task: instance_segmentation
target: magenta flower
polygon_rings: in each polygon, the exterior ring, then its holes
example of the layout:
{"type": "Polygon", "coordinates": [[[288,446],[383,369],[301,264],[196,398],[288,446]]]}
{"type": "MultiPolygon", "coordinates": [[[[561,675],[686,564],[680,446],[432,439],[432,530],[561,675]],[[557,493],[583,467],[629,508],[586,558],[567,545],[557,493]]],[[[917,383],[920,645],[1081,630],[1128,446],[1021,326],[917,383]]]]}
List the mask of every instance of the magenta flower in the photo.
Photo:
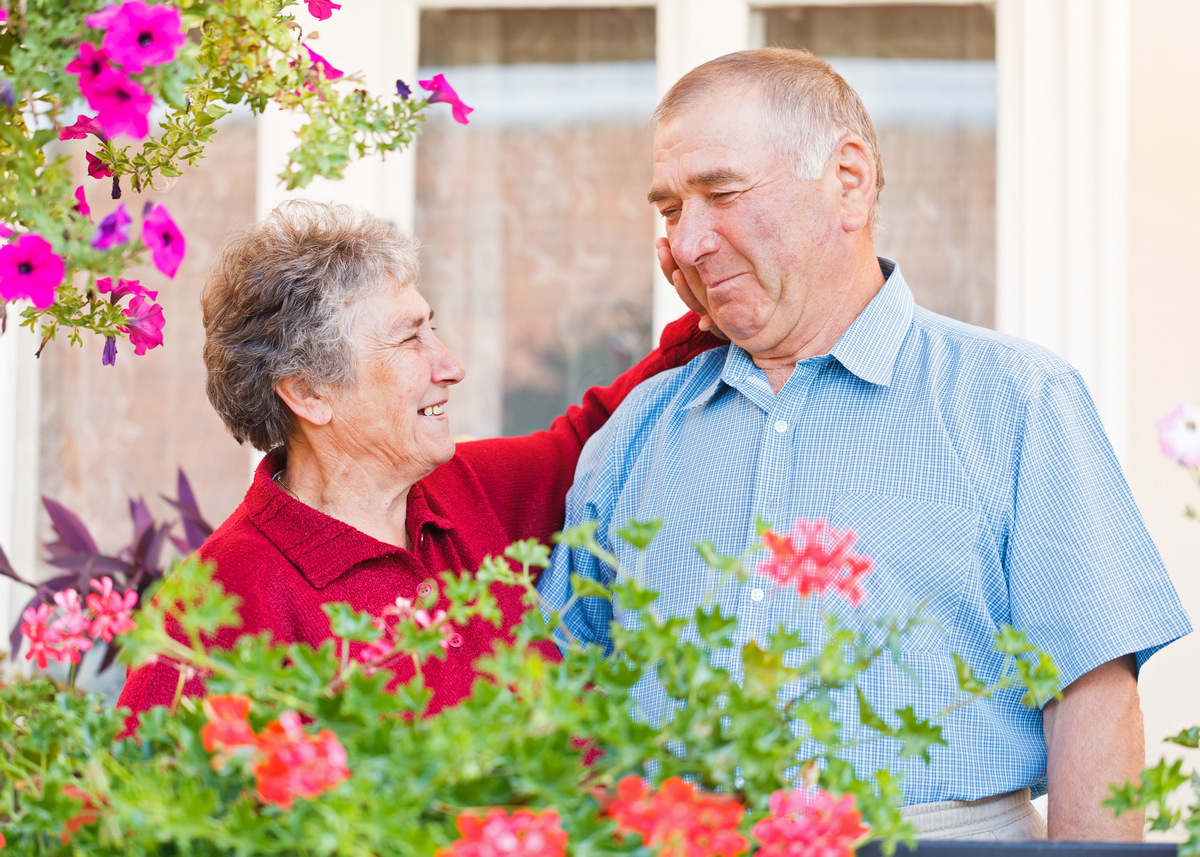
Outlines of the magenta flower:
{"type": "Polygon", "coordinates": [[[130,295],[137,296],[144,296],[151,300],[156,300],[158,292],[149,290],[140,285],[140,280],[133,280],[119,279],[117,288],[112,287],[112,278],[101,278],[96,281],[97,290],[102,294],[110,294],[110,301],[113,305],[126,296],[130,295]]]}
{"type": "Polygon", "coordinates": [[[87,202],[84,188],[81,184],[74,193],[76,201],[74,208],[79,214],[90,219],[90,207],[87,202]]]}
{"type": "Polygon", "coordinates": [[[88,18],[89,26],[98,26],[93,21],[99,19],[107,29],[101,45],[111,59],[132,74],[141,73],[148,66],[162,65],[174,61],[187,38],[179,10],[169,4],[149,6],[141,0],[129,0],[110,12],[111,7],[88,18]]]}
{"type": "Polygon", "coordinates": [[[89,177],[100,179],[112,176],[112,174],[108,164],[102,161],[90,152],[85,152],[88,165],[88,173],[89,177]]]}
{"type": "Polygon", "coordinates": [[[0,222],[0,239],[5,239],[9,237],[15,233],[7,224],[0,222]]]}
{"type": "Polygon", "coordinates": [[[78,76],[79,87],[84,96],[90,100],[91,94],[96,81],[102,73],[109,68],[108,56],[104,51],[97,49],[94,45],[85,42],[81,44],[76,58],[64,68],[67,72],[78,76]]]}
{"type": "Polygon", "coordinates": [[[320,69],[327,80],[335,80],[343,77],[343,72],[334,67],[318,53],[305,44],[301,44],[308,52],[312,61],[311,69],[320,69]]]}
{"type": "Polygon", "coordinates": [[[131,343],[135,346],[135,355],[139,356],[150,350],[163,344],[162,328],[166,325],[160,306],[141,295],[134,297],[125,312],[129,327],[118,328],[129,335],[131,343]]]}
{"type": "Polygon", "coordinates": [[[53,304],[56,289],[63,279],[65,268],[62,258],[54,253],[50,244],[39,235],[27,233],[0,248],[0,300],[6,301],[28,299],[37,309],[45,309],[53,304]]]}
{"type": "Polygon", "coordinates": [[[102,140],[106,139],[103,131],[97,123],[94,117],[90,117],[81,113],[73,125],[59,129],[59,140],[84,139],[90,134],[94,134],[102,140]]]}
{"type": "Polygon", "coordinates": [[[443,102],[451,105],[454,119],[461,124],[468,124],[469,121],[467,117],[474,109],[465,104],[450,85],[446,81],[443,74],[438,73],[432,79],[419,81],[421,87],[432,93],[427,100],[429,104],[443,102]]]}
{"type": "Polygon", "coordinates": [[[47,669],[49,658],[59,663],[64,660],[63,651],[57,647],[62,640],[62,635],[52,626],[51,619],[54,610],[49,604],[43,603],[35,610],[29,607],[22,613],[24,621],[20,629],[21,634],[30,642],[29,650],[26,655],[26,661],[35,659],[39,669],[47,669]]]}
{"type": "Polygon", "coordinates": [[[92,248],[100,250],[107,250],[117,245],[128,243],[130,233],[129,226],[132,220],[126,211],[124,203],[119,203],[117,209],[103,219],[98,226],[91,242],[92,248]]]}
{"type": "Polygon", "coordinates": [[[148,213],[143,222],[142,235],[143,242],[151,250],[153,262],[158,269],[170,278],[174,277],[186,252],[186,242],[183,235],[171,218],[165,206],[158,204],[148,213]]]}
{"type": "Polygon", "coordinates": [[[88,101],[90,107],[97,111],[97,122],[108,136],[124,133],[136,139],[143,139],[149,134],[148,116],[153,106],[153,97],[137,82],[120,70],[109,67],[94,82],[88,101]]]}
{"type": "Polygon", "coordinates": [[[1200,408],[1180,399],[1174,410],[1166,416],[1156,421],[1161,449],[1164,455],[1178,464],[1188,467],[1200,467],[1200,408]]]}
{"type": "Polygon", "coordinates": [[[136,627],[131,617],[131,613],[138,600],[138,593],[131,589],[126,591],[124,597],[113,591],[113,583],[111,577],[103,576],[100,582],[91,579],[90,586],[98,591],[87,596],[87,605],[96,614],[91,624],[90,635],[111,642],[114,635],[126,633],[136,627]]]}
{"type": "Polygon", "coordinates": [[[106,337],[102,358],[102,365],[107,366],[114,366],[117,353],[116,340],[113,336],[106,337]]]}
{"type": "Polygon", "coordinates": [[[7,24],[8,14],[6,10],[0,9],[0,26],[3,26],[7,24]]]}
{"type": "Polygon", "coordinates": [[[85,23],[90,27],[101,29],[107,29],[111,24],[114,19],[121,11],[121,6],[118,4],[112,4],[86,18],[85,23]]]}
{"type": "Polygon", "coordinates": [[[332,0],[307,0],[307,4],[309,12],[312,16],[319,20],[325,20],[331,17],[332,11],[342,9],[341,5],[332,2],[332,0]]]}

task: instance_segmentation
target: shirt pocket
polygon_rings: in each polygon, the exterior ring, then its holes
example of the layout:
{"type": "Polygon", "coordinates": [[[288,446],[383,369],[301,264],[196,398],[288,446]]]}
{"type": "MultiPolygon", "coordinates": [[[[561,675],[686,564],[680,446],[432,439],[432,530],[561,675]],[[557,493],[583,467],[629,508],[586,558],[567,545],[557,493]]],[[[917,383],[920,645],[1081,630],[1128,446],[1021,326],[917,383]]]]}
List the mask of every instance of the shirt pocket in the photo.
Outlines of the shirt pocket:
{"type": "Polygon", "coordinates": [[[956,619],[967,582],[972,575],[979,576],[975,546],[978,536],[978,513],[973,509],[897,496],[870,494],[842,494],[836,498],[830,524],[840,530],[851,529],[859,535],[853,549],[873,560],[873,571],[862,580],[867,597],[859,609],[858,620],[866,631],[871,623],[863,621],[866,616],[911,615],[921,606],[921,614],[935,623],[916,627],[904,640],[904,652],[949,651],[948,640],[956,619]]]}

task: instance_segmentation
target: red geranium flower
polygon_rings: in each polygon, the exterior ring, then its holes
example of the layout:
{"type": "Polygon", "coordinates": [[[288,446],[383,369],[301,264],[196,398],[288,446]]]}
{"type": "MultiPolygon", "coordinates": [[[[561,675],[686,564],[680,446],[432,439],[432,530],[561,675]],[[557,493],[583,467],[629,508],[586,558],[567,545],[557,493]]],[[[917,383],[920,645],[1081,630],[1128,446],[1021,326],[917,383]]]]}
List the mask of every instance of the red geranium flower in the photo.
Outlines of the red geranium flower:
{"type": "Polygon", "coordinates": [[[501,809],[491,809],[483,819],[470,813],[464,813],[457,818],[456,826],[462,836],[449,847],[438,851],[438,857],[563,857],[568,837],[559,825],[560,817],[554,809],[547,809],[540,812],[525,809],[516,811],[510,816],[501,809]]]}
{"type": "Polygon", "coordinates": [[[848,794],[837,800],[821,789],[811,793],[801,790],[789,792],[781,790],[773,793],[769,800],[770,815],[754,825],[751,832],[764,846],[756,853],[761,857],[853,857],[855,844],[869,833],[869,829],[861,824],[861,813],[854,808],[854,796],[848,794]]]}
{"type": "Polygon", "coordinates": [[[118,69],[108,68],[97,77],[88,96],[88,105],[97,112],[97,122],[108,136],[125,134],[135,139],[143,139],[149,134],[148,117],[153,105],[153,98],[140,84],[118,69]]]}
{"type": "MultiPolygon", "coordinates": [[[[204,711],[209,720],[201,729],[200,734],[203,747],[208,753],[220,753],[235,752],[241,748],[252,748],[256,750],[257,738],[247,719],[253,701],[249,697],[239,694],[208,696],[203,702],[204,711]]],[[[214,768],[219,768],[221,764],[220,758],[214,758],[213,763],[214,768]]]]}
{"type": "Polygon", "coordinates": [[[86,825],[95,823],[102,815],[101,806],[106,802],[101,798],[100,806],[96,804],[91,796],[78,787],[68,783],[61,790],[62,794],[80,802],[82,805],[78,813],[64,823],[65,829],[61,836],[61,840],[64,844],[68,842],[71,835],[77,832],[86,825]]]}
{"type": "Polygon", "coordinates": [[[148,66],[161,65],[173,61],[186,40],[179,10],[170,4],[149,6],[140,0],[129,0],[118,7],[111,7],[87,19],[88,25],[108,28],[101,45],[112,60],[121,65],[131,74],[141,73],[148,66]]]}
{"type": "Polygon", "coordinates": [[[341,5],[332,2],[332,0],[307,0],[307,4],[309,12],[312,16],[319,20],[325,20],[331,17],[332,11],[342,9],[341,5]]]}
{"type": "Polygon", "coordinates": [[[62,281],[65,270],[63,259],[54,253],[50,244],[40,236],[32,233],[27,233],[0,247],[0,301],[27,299],[38,309],[45,309],[53,304],[57,287],[62,281]]]}
{"type": "Polygon", "coordinates": [[[83,95],[90,100],[91,94],[96,81],[103,72],[109,68],[109,59],[106,53],[88,42],[80,43],[79,51],[75,59],[65,67],[65,71],[79,77],[78,84],[83,95]]]}
{"type": "Polygon", "coordinates": [[[143,219],[142,238],[146,246],[151,250],[153,263],[160,271],[172,279],[175,275],[186,253],[186,242],[182,233],[171,218],[165,206],[158,204],[143,219]]]}
{"type": "Polygon", "coordinates": [[[749,842],[735,831],[745,815],[742,805],[731,798],[704,793],[677,777],[666,779],[655,794],[650,794],[641,779],[631,775],[618,782],[617,798],[607,810],[617,823],[619,832],[640,833],[647,848],[660,849],[660,857],[736,857],[748,850],[749,842]]]}
{"type": "Polygon", "coordinates": [[[432,93],[427,100],[429,104],[442,102],[450,104],[452,108],[452,114],[455,120],[462,124],[469,124],[468,116],[474,109],[465,104],[445,79],[443,74],[439,74],[428,80],[418,81],[421,87],[432,93]]]}
{"type": "Polygon", "coordinates": [[[268,724],[257,740],[261,759],[254,767],[258,797],[265,802],[277,804],[285,809],[290,808],[294,797],[315,798],[324,791],[335,787],[350,776],[346,765],[347,755],[333,731],[323,729],[317,736],[309,736],[303,730],[299,716],[295,712],[284,711],[278,719],[268,724]]]}
{"type": "Polygon", "coordinates": [[[830,527],[823,520],[807,521],[801,520],[796,523],[792,534],[779,535],[769,530],[761,537],[773,556],[759,565],[757,571],[784,586],[793,587],[803,597],[832,590],[841,594],[855,607],[865,598],[860,579],[873,570],[873,564],[869,558],[849,551],[858,536],[852,531],[840,532],[830,527]]]}

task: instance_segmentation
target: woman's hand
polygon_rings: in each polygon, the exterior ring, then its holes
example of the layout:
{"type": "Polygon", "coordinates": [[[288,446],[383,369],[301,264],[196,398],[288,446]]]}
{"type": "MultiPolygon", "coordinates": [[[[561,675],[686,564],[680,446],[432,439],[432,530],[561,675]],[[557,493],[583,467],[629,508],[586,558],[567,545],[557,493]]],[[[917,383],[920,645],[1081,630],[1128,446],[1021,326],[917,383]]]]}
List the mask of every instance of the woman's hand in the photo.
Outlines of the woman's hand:
{"type": "Polygon", "coordinates": [[[700,316],[699,330],[708,331],[719,338],[727,341],[728,339],[715,324],[702,300],[705,293],[704,287],[694,267],[680,268],[673,256],[667,238],[660,238],[655,242],[661,270],[666,278],[671,282],[680,298],[686,306],[700,316]]]}

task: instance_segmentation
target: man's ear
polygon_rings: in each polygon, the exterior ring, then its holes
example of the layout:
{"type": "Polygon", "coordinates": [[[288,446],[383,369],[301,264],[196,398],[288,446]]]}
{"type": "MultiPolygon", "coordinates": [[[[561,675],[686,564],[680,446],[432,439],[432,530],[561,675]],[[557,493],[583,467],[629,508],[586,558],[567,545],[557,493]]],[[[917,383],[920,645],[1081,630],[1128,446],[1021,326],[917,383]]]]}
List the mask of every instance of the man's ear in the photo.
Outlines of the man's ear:
{"type": "Polygon", "coordinates": [[[870,224],[871,208],[876,192],[876,169],[874,159],[865,143],[855,135],[848,135],[839,142],[835,155],[834,166],[840,188],[841,217],[843,229],[848,232],[857,232],[870,224]]]}
{"type": "Polygon", "coordinates": [[[297,418],[315,425],[322,426],[331,422],[333,410],[327,399],[318,394],[307,379],[293,375],[276,383],[275,391],[297,418]]]}

